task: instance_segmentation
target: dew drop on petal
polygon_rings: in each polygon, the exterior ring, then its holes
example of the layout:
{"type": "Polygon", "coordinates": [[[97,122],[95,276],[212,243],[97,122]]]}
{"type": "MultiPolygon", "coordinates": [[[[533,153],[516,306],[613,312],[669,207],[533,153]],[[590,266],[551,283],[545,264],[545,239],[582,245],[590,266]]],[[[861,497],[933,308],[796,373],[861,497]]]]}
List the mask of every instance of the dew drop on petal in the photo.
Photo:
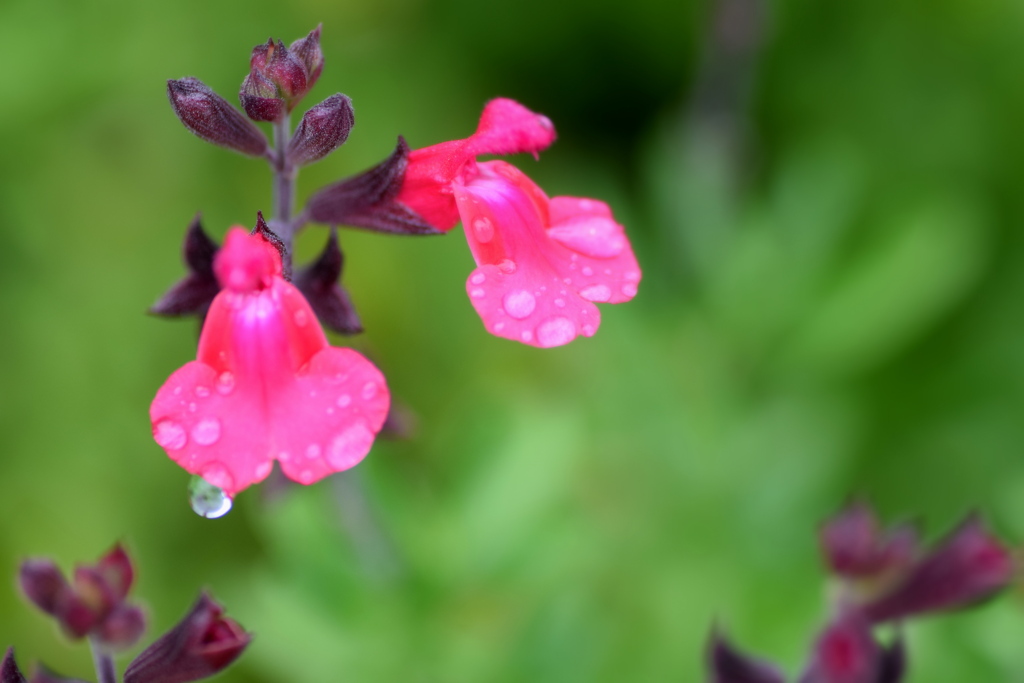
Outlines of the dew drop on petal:
{"type": "Polygon", "coordinates": [[[341,394],[336,401],[337,407],[344,408],[351,404],[351,396],[348,394],[341,394]]]}
{"type": "Polygon", "coordinates": [[[155,425],[154,432],[154,439],[160,446],[168,450],[179,450],[184,447],[187,443],[188,438],[185,429],[180,425],[170,420],[162,420],[155,425]]]}
{"type": "Polygon", "coordinates": [[[491,241],[494,236],[494,227],[490,219],[486,217],[478,217],[472,221],[472,226],[473,234],[479,242],[485,243],[491,241]]]}
{"type": "Polygon", "coordinates": [[[358,463],[370,449],[375,435],[361,422],[351,426],[334,438],[329,447],[327,456],[329,464],[337,471],[349,469],[358,463]]]}
{"type": "Polygon", "coordinates": [[[580,295],[585,299],[592,302],[607,302],[611,297],[611,289],[606,285],[600,284],[590,286],[580,291],[580,295]]]}
{"type": "Polygon", "coordinates": [[[198,408],[197,404],[195,402],[191,402],[188,406],[188,410],[191,412],[196,412],[198,408]]]}
{"type": "Polygon", "coordinates": [[[622,286],[621,291],[626,296],[632,297],[636,295],[637,291],[637,285],[629,283],[622,286]]]}
{"type": "Polygon", "coordinates": [[[483,298],[485,295],[485,290],[481,288],[475,288],[470,291],[470,296],[474,298],[483,298]]]}
{"type": "Polygon", "coordinates": [[[217,388],[218,393],[222,395],[228,395],[233,391],[235,384],[235,379],[232,373],[225,371],[218,377],[217,388]]]}
{"type": "Polygon", "coordinates": [[[305,310],[300,309],[295,312],[293,316],[294,321],[296,325],[300,327],[304,327],[308,322],[308,315],[305,310]]]}
{"type": "Polygon", "coordinates": [[[590,324],[587,324],[582,327],[582,331],[585,336],[592,336],[596,330],[594,326],[590,324]]]}
{"type": "Polygon", "coordinates": [[[514,273],[517,269],[517,265],[513,260],[505,259],[497,264],[497,268],[504,274],[510,274],[514,273]]]}
{"type": "Polygon", "coordinates": [[[298,481],[305,485],[309,485],[313,483],[315,479],[315,476],[312,470],[306,469],[301,471],[298,475],[298,481]]]}
{"type": "Polygon", "coordinates": [[[221,433],[221,426],[220,421],[216,418],[206,418],[197,423],[193,428],[191,432],[192,438],[198,445],[207,446],[216,443],[220,437],[221,433]]]}
{"type": "Polygon", "coordinates": [[[200,398],[204,398],[210,396],[210,388],[203,386],[197,386],[194,391],[195,395],[200,398]]]}
{"type": "Polygon", "coordinates": [[[277,460],[283,463],[288,462],[291,458],[290,452],[286,451],[280,451],[277,456],[277,460]]]}
{"type": "Polygon", "coordinates": [[[190,481],[188,488],[190,504],[195,513],[207,519],[215,519],[223,516],[231,510],[233,501],[221,488],[211,483],[202,477],[195,474],[190,481]]]}
{"type": "Polygon", "coordinates": [[[494,329],[495,332],[501,332],[505,327],[506,326],[504,322],[499,322],[495,324],[494,329]]]}
{"type": "Polygon", "coordinates": [[[532,341],[533,337],[533,333],[529,330],[525,330],[521,332],[521,338],[524,342],[528,342],[532,341]]]}
{"type": "Polygon", "coordinates": [[[582,274],[588,277],[593,275],[593,270],[590,266],[585,266],[582,270],[582,274]]]}
{"type": "Polygon", "coordinates": [[[564,299],[558,298],[554,300],[554,302],[555,306],[561,308],[565,307],[566,303],[564,299]]]}
{"type": "Polygon", "coordinates": [[[563,317],[557,317],[546,321],[539,326],[537,330],[537,335],[539,343],[545,347],[549,347],[563,345],[573,340],[576,335],[576,328],[574,323],[570,319],[563,317]]]}
{"type": "Polygon", "coordinates": [[[624,279],[629,282],[638,282],[640,279],[640,273],[637,271],[629,271],[624,275],[624,279]]]}
{"type": "Polygon", "coordinates": [[[174,396],[179,396],[182,392],[182,388],[181,386],[177,386],[173,391],[174,396]]]}
{"type": "Polygon", "coordinates": [[[364,385],[362,390],[361,395],[364,400],[371,400],[377,395],[378,391],[378,385],[374,382],[369,382],[364,385]]]}
{"type": "Polygon", "coordinates": [[[486,276],[482,273],[477,273],[472,276],[470,280],[472,284],[476,285],[480,285],[486,280],[486,276]]]}
{"type": "Polygon", "coordinates": [[[503,306],[507,314],[516,319],[524,319],[530,315],[534,310],[536,306],[536,301],[534,296],[530,292],[523,290],[515,290],[506,294],[503,300],[503,306]]]}
{"type": "Polygon", "coordinates": [[[318,459],[321,455],[321,448],[319,444],[313,443],[308,446],[305,453],[306,457],[311,460],[318,459]]]}

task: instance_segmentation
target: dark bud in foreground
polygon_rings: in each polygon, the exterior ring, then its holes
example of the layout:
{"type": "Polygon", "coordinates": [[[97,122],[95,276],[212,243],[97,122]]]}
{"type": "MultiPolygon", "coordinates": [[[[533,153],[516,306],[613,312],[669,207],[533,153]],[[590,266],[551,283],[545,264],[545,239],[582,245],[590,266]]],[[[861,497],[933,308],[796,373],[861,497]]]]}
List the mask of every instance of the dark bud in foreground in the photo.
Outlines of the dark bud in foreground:
{"type": "Polygon", "coordinates": [[[1015,568],[1012,556],[984,527],[979,519],[972,515],[934,549],[915,564],[897,584],[884,595],[865,606],[865,612],[870,620],[875,623],[900,619],[924,613],[949,610],[965,607],[990,597],[1007,586],[1013,578],[1015,568]]]}
{"type": "Polygon", "coordinates": [[[264,156],[268,149],[268,142],[264,134],[243,116],[240,112],[198,79],[188,77],[168,82],[168,95],[174,112],[185,126],[197,136],[211,143],[251,156],[264,156]]]}
{"type": "Polygon", "coordinates": [[[332,152],[346,141],[354,123],[354,115],[350,98],[342,94],[335,94],[306,112],[298,126],[287,150],[288,161],[295,166],[302,166],[319,160],[332,152]]]}
{"type": "Polygon", "coordinates": [[[174,317],[190,315],[205,316],[210,304],[219,291],[219,284],[213,271],[213,261],[219,246],[204,232],[198,214],[189,225],[183,246],[183,259],[189,273],[168,291],[149,309],[152,314],[174,317]]]}
{"type": "Polygon", "coordinates": [[[859,501],[850,504],[822,526],[820,533],[820,543],[825,560],[833,574],[847,578],[875,578],[888,573],[904,569],[912,562],[917,551],[918,541],[916,531],[908,525],[900,525],[888,530],[882,530],[876,517],[869,505],[859,501]]]}
{"type": "Polygon", "coordinates": [[[869,623],[858,613],[852,612],[839,618],[825,629],[816,643],[810,664],[799,683],[880,683],[879,677],[882,667],[882,651],[873,638],[869,623]]]}
{"type": "Polygon", "coordinates": [[[307,299],[320,322],[325,326],[341,334],[352,335],[362,332],[363,328],[359,317],[346,290],[340,285],[339,280],[343,269],[344,257],[339,245],[336,230],[332,229],[324,249],[318,259],[296,273],[294,283],[307,299]]]}
{"type": "Polygon", "coordinates": [[[72,583],[68,582],[53,562],[45,559],[31,559],[22,563],[19,573],[19,583],[26,597],[42,611],[54,617],[71,638],[90,637],[101,646],[111,650],[124,649],[134,644],[145,630],[145,618],[140,609],[125,602],[134,578],[134,571],[125,550],[119,544],[94,565],[76,566],[72,583]]]}
{"type": "Polygon", "coordinates": [[[13,648],[9,648],[6,653],[0,666],[0,683],[27,683],[16,662],[14,656],[13,648]]]}
{"type": "Polygon", "coordinates": [[[291,268],[291,262],[288,255],[288,251],[283,241],[269,226],[263,216],[262,211],[257,211],[257,223],[251,233],[253,235],[258,235],[262,237],[276,248],[281,258],[283,271],[282,275],[285,280],[291,281],[292,277],[291,268]]]}
{"type": "Polygon", "coordinates": [[[321,189],[308,200],[305,210],[306,216],[313,221],[330,225],[348,225],[386,233],[412,235],[431,235],[442,234],[427,223],[416,213],[394,200],[400,191],[407,166],[409,149],[403,137],[399,137],[396,149],[384,162],[360,174],[321,189]]]}
{"type": "Polygon", "coordinates": [[[714,683],[784,683],[784,678],[774,667],[739,652],[720,634],[716,632],[712,637],[708,651],[709,682],[714,683]]]}
{"type": "Polygon", "coordinates": [[[236,622],[223,616],[224,609],[204,593],[186,616],[172,629],[146,649],[128,666],[124,676],[124,683],[184,683],[209,677],[223,670],[239,657],[252,639],[236,622]]]}

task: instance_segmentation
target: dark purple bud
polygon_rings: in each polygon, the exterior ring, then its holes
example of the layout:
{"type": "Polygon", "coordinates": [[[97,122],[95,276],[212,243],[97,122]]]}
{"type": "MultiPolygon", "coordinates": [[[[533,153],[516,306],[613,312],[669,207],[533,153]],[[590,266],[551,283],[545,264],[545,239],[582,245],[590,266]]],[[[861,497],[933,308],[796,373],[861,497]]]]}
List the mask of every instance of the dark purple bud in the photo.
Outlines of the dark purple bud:
{"type": "Polygon", "coordinates": [[[277,89],[275,85],[254,69],[244,80],[239,95],[242,106],[249,118],[258,121],[277,121],[284,115],[286,110],[284,101],[277,97],[277,89]]]}
{"type": "Polygon", "coordinates": [[[31,559],[23,562],[20,567],[19,576],[20,586],[26,597],[43,612],[55,616],[70,589],[62,573],[52,561],[45,559],[31,559]]]}
{"type": "Polygon", "coordinates": [[[902,636],[898,634],[895,640],[887,647],[883,649],[880,661],[880,668],[877,683],[901,683],[904,678],[907,666],[905,645],[902,636]]]}
{"type": "Polygon", "coordinates": [[[105,555],[97,563],[96,568],[118,601],[123,600],[127,595],[134,581],[134,570],[130,558],[119,542],[105,555]]]}
{"type": "Polygon", "coordinates": [[[190,315],[205,316],[210,304],[219,291],[220,287],[213,270],[213,261],[219,247],[203,230],[198,213],[189,226],[183,246],[183,259],[189,273],[160,298],[149,310],[153,314],[171,317],[190,315]]]}
{"type": "Polygon", "coordinates": [[[330,225],[348,225],[386,233],[412,235],[432,235],[445,234],[430,226],[421,216],[394,200],[401,188],[407,164],[409,149],[404,139],[399,137],[396,149],[384,162],[360,174],[321,189],[308,200],[305,211],[307,216],[313,221],[330,225]]]}
{"type": "MultiPolygon", "coordinates": [[[[301,59],[284,46],[283,42],[270,39],[267,43],[255,46],[250,61],[251,73],[243,83],[242,91],[243,103],[249,113],[250,105],[246,103],[246,96],[279,99],[285,111],[291,111],[309,89],[306,67],[301,59]]],[[[258,107],[256,113],[261,116],[267,114],[258,107]]],[[[275,119],[258,118],[257,120],[277,120],[275,119]]]]}
{"type": "Polygon", "coordinates": [[[285,280],[291,281],[292,277],[291,266],[291,260],[289,256],[287,248],[284,242],[269,226],[265,220],[261,211],[257,211],[257,223],[251,233],[253,235],[258,235],[262,237],[276,248],[282,260],[282,275],[285,280]]]}
{"type": "Polygon", "coordinates": [[[750,657],[738,651],[719,633],[715,633],[712,637],[708,653],[708,664],[711,683],[784,683],[784,678],[775,668],[768,664],[750,657]]]}
{"type": "Polygon", "coordinates": [[[860,614],[852,612],[838,619],[826,628],[816,643],[811,662],[807,670],[801,678],[799,683],[878,683],[882,652],[872,636],[869,624],[860,614]]]}
{"type": "Polygon", "coordinates": [[[185,126],[197,136],[211,143],[252,156],[262,156],[268,151],[268,142],[263,133],[251,123],[237,110],[198,79],[189,77],[168,81],[168,96],[175,113],[185,126]]]}
{"type": "Polygon", "coordinates": [[[146,630],[146,621],[145,616],[141,609],[135,606],[122,603],[114,608],[97,626],[94,630],[92,636],[95,640],[107,649],[112,651],[128,649],[136,643],[146,630]]]}
{"type": "Polygon", "coordinates": [[[305,37],[292,43],[289,49],[304,65],[307,76],[307,89],[311,89],[318,79],[322,71],[324,62],[323,54],[320,43],[322,24],[320,24],[305,37]]]}
{"type": "Polygon", "coordinates": [[[252,638],[236,622],[223,616],[223,609],[204,592],[191,610],[177,625],[145,650],[128,666],[124,676],[124,683],[184,683],[212,676],[225,668],[241,655],[252,638]]]}
{"type": "Polygon", "coordinates": [[[853,502],[822,526],[820,533],[820,542],[825,561],[834,574],[849,578],[871,578],[907,567],[912,561],[916,552],[918,543],[916,530],[907,525],[896,526],[886,534],[881,531],[877,519],[869,506],[862,502],[853,502]]]}
{"type": "Polygon", "coordinates": [[[987,532],[978,518],[972,514],[966,520],[928,555],[916,563],[910,570],[888,593],[866,606],[865,611],[873,623],[902,619],[916,614],[961,608],[990,597],[1007,586],[1014,575],[1014,561],[1009,551],[987,532]]]}
{"type": "Polygon", "coordinates": [[[51,670],[47,667],[41,664],[37,664],[36,670],[31,678],[29,683],[87,683],[80,679],[72,678],[63,676],[51,670]]]}
{"type": "Polygon", "coordinates": [[[354,124],[354,115],[350,98],[342,94],[335,94],[306,112],[296,129],[287,151],[288,160],[295,166],[302,166],[319,160],[332,152],[346,141],[354,124]]]}
{"type": "Polygon", "coordinates": [[[0,666],[0,683],[27,683],[15,660],[13,648],[9,648],[6,653],[0,666]]]}
{"type": "Polygon", "coordinates": [[[320,322],[327,327],[342,334],[351,335],[364,331],[347,291],[338,283],[343,269],[344,257],[339,244],[336,231],[332,229],[324,249],[318,259],[300,270],[295,276],[294,283],[307,299],[320,322]]]}

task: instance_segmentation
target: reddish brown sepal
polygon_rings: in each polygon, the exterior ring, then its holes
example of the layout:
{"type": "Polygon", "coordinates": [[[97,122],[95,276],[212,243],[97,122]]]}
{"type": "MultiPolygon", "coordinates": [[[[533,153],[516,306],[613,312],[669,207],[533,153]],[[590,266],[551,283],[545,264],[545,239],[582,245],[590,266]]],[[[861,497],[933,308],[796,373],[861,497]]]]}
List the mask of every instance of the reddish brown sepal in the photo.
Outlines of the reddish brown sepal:
{"type": "Polygon", "coordinates": [[[184,125],[197,136],[211,143],[251,156],[264,156],[268,149],[268,142],[264,134],[244,117],[240,112],[198,79],[190,77],[169,81],[167,87],[169,100],[175,113],[184,125]]]}
{"type": "Polygon", "coordinates": [[[332,152],[346,141],[354,124],[354,115],[350,98],[340,93],[331,96],[306,112],[296,129],[288,147],[287,156],[290,163],[296,166],[302,166],[319,160],[332,152]]]}
{"type": "Polygon", "coordinates": [[[188,274],[163,295],[148,311],[153,314],[170,317],[177,317],[189,315],[205,316],[210,304],[220,289],[213,270],[213,261],[219,246],[207,234],[202,227],[198,213],[188,227],[183,245],[183,260],[188,270],[188,274]]]}
{"type": "Polygon", "coordinates": [[[13,648],[8,648],[0,666],[0,683],[27,683],[15,660],[13,648]]]}
{"type": "Polygon", "coordinates": [[[775,668],[766,663],[748,656],[738,651],[722,634],[715,632],[712,636],[708,649],[707,662],[710,683],[784,683],[784,678],[775,668]]]}
{"type": "Polygon", "coordinates": [[[361,333],[363,329],[360,318],[355,310],[349,295],[339,282],[343,269],[344,257],[338,241],[336,230],[332,229],[324,249],[319,257],[296,274],[294,283],[307,299],[321,324],[341,334],[350,335],[361,333]]]}

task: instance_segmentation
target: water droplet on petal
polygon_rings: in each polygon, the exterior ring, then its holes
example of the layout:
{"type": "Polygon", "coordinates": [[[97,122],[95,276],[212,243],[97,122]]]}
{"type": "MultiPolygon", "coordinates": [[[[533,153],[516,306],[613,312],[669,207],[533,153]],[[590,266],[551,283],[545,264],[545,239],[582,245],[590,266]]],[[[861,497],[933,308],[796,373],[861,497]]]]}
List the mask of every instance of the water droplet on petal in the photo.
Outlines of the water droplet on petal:
{"type": "Polygon", "coordinates": [[[470,296],[474,298],[483,298],[485,295],[485,290],[481,288],[475,288],[470,291],[470,296]]]}
{"type": "Polygon", "coordinates": [[[288,462],[291,458],[290,452],[286,451],[281,451],[277,456],[277,460],[283,463],[288,462]]]}
{"type": "Polygon", "coordinates": [[[319,458],[321,455],[321,448],[319,444],[313,443],[308,446],[306,450],[306,457],[311,460],[319,458]]]}
{"type": "Polygon", "coordinates": [[[504,322],[500,322],[495,324],[494,329],[495,332],[499,332],[503,330],[506,326],[504,322]]]}
{"type": "Polygon", "coordinates": [[[351,404],[351,396],[348,394],[343,394],[336,399],[336,403],[340,408],[344,408],[351,404]]]}
{"type": "Polygon", "coordinates": [[[637,285],[630,283],[622,286],[621,291],[625,296],[632,297],[636,295],[637,291],[637,285]]]}
{"type": "Polygon", "coordinates": [[[188,488],[190,504],[195,513],[207,519],[215,519],[223,516],[231,510],[233,502],[231,497],[226,494],[220,487],[216,486],[200,476],[194,475],[190,481],[188,488]]]}
{"type": "Polygon", "coordinates": [[[328,461],[333,468],[338,471],[349,469],[361,461],[365,454],[369,451],[374,439],[374,434],[362,423],[356,423],[345,430],[331,441],[328,452],[328,461]]]}
{"type": "Polygon", "coordinates": [[[272,468],[272,461],[269,460],[262,463],[256,467],[255,472],[255,476],[257,480],[261,480],[269,475],[272,468]]]}
{"type": "Polygon", "coordinates": [[[530,292],[523,290],[515,290],[506,294],[503,300],[503,306],[507,314],[516,319],[524,319],[530,315],[534,310],[536,306],[536,302],[535,298],[530,292]]]}
{"type": "Polygon", "coordinates": [[[378,391],[378,385],[374,382],[369,382],[364,385],[362,390],[361,395],[364,400],[371,400],[377,395],[378,391]]]}
{"type": "Polygon", "coordinates": [[[185,429],[180,425],[170,420],[162,420],[155,425],[154,432],[154,439],[160,446],[168,450],[179,450],[187,444],[187,435],[185,429]]]}
{"type": "Polygon", "coordinates": [[[224,371],[219,377],[217,383],[217,391],[222,395],[228,395],[233,391],[235,384],[235,380],[233,374],[230,372],[224,371]]]}
{"type": "Polygon", "coordinates": [[[588,276],[588,277],[593,275],[593,270],[590,266],[585,266],[581,271],[584,276],[588,276]]]}
{"type": "Polygon", "coordinates": [[[475,285],[480,285],[486,280],[486,276],[482,273],[475,273],[470,279],[471,283],[475,285]]]}
{"type": "Polygon", "coordinates": [[[301,327],[305,326],[308,322],[308,315],[305,311],[300,309],[295,312],[293,316],[294,321],[297,326],[301,327]]]}
{"type": "Polygon", "coordinates": [[[525,330],[521,332],[521,338],[524,342],[528,342],[532,341],[533,337],[533,333],[529,330],[525,330]]]}
{"type": "Polygon", "coordinates": [[[221,434],[221,426],[220,421],[216,418],[206,418],[197,423],[193,428],[191,433],[194,441],[199,445],[205,446],[213,444],[217,442],[221,434]]]}
{"type": "Polygon", "coordinates": [[[472,221],[473,234],[479,242],[485,243],[490,241],[494,236],[494,227],[490,219],[486,217],[479,217],[472,221]]]}
{"type": "Polygon", "coordinates": [[[191,402],[188,406],[188,410],[191,412],[196,412],[198,407],[196,403],[195,402],[191,402]]]}
{"type": "Polygon", "coordinates": [[[640,279],[640,273],[637,271],[628,271],[624,276],[624,280],[631,282],[638,282],[640,279]]]}
{"type": "Polygon", "coordinates": [[[176,396],[180,396],[183,390],[181,386],[176,386],[172,393],[176,396]]]}
{"type": "Polygon", "coordinates": [[[583,298],[593,302],[607,302],[611,297],[611,289],[606,285],[600,284],[590,286],[580,291],[580,294],[583,298]]]}
{"type": "Polygon", "coordinates": [[[557,317],[546,321],[539,326],[537,330],[538,342],[545,347],[549,347],[563,345],[573,340],[576,335],[576,328],[574,323],[570,319],[563,317],[557,317]]]}
{"type": "Polygon", "coordinates": [[[554,240],[574,251],[596,258],[612,258],[622,253],[626,247],[626,240],[620,235],[621,228],[612,220],[606,217],[589,217],[581,220],[578,219],[549,229],[547,234],[554,240]]]}
{"type": "Polygon", "coordinates": [[[308,469],[304,469],[299,473],[298,478],[299,483],[306,485],[310,485],[314,482],[315,478],[313,471],[308,469]]]}
{"type": "Polygon", "coordinates": [[[196,396],[200,398],[204,398],[210,396],[210,388],[203,386],[197,386],[194,391],[196,396]]]}
{"type": "Polygon", "coordinates": [[[565,307],[566,303],[564,299],[558,298],[554,300],[554,302],[555,306],[560,308],[565,307]]]}
{"type": "Polygon", "coordinates": [[[590,324],[587,324],[582,327],[582,331],[585,336],[592,336],[596,330],[594,326],[590,324]]]}
{"type": "Polygon", "coordinates": [[[511,274],[515,272],[517,268],[517,265],[514,261],[506,259],[498,263],[497,267],[502,273],[507,274],[511,274]]]}

